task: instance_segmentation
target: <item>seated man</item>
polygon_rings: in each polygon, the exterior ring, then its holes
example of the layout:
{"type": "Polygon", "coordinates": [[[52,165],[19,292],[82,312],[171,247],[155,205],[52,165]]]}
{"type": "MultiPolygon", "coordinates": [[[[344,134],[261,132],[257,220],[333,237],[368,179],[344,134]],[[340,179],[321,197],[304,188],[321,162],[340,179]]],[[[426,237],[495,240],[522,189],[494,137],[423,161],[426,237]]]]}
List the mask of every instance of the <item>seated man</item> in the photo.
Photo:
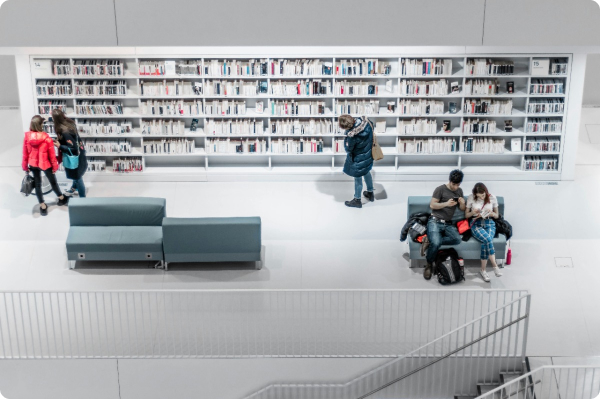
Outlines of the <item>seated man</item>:
{"type": "Polygon", "coordinates": [[[456,227],[452,225],[452,220],[457,204],[463,212],[466,207],[462,189],[459,187],[463,179],[463,172],[457,169],[450,172],[449,183],[441,185],[434,190],[430,204],[432,211],[427,226],[427,235],[423,240],[422,255],[426,256],[427,264],[424,273],[424,277],[427,281],[431,278],[434,262],[439,248],[443,245],[458,245],[461,241],[461,237],[458,232],[456,227]]]}

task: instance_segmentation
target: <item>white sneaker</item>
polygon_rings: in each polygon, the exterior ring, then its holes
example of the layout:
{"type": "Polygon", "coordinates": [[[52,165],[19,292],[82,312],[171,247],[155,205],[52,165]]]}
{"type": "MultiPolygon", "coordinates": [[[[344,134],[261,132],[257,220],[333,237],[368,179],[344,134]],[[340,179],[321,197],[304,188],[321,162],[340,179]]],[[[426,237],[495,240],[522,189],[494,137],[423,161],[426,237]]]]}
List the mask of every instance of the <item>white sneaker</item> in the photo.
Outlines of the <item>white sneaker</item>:
{"type": "Polygon", "coordinates": [[[490,282],[490,280],[489,276],[486,271],[484,271],[480,270],[480,274],[482,278],[485,282],[490,282]]]}
{"type": "Polygon", "coordinates": [[[503,274],[498,267],[495,267],[493,268],[495,276],[497,277],[501,277],[503,274]]]}

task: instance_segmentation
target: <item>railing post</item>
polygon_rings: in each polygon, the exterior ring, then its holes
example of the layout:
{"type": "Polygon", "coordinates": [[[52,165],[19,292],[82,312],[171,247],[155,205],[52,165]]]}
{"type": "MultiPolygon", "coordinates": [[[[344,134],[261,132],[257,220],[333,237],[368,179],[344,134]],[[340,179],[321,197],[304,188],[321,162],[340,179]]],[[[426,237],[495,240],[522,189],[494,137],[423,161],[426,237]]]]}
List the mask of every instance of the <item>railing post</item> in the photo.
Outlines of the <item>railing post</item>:
{"type": "Polygon", "coordinates": [[[531,294],[526,295],[526,316],[524,324],[523,338],[522,349],[522,370],[526,371],[526,352],[528,332],[528,328],[530,316],[531,294]]]}

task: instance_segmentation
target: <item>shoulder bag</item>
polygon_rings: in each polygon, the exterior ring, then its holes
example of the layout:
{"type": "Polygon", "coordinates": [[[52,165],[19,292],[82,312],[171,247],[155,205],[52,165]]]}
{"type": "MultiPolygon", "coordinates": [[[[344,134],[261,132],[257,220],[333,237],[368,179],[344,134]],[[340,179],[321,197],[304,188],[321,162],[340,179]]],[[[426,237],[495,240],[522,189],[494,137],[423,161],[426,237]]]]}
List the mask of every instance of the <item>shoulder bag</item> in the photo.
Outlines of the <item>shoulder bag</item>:
{"type": "MultiPolygon", "coordinates": [[[[372,129],[373,140],[372,149],[372,156],[374,161],[378,161],[383,159],[384,157],[383,151],[378,143],[374,128],[372,123],[368,118],[367,120],[372,129]]],[[[366,119],[365,115],[362,117],[366,119]]]]}

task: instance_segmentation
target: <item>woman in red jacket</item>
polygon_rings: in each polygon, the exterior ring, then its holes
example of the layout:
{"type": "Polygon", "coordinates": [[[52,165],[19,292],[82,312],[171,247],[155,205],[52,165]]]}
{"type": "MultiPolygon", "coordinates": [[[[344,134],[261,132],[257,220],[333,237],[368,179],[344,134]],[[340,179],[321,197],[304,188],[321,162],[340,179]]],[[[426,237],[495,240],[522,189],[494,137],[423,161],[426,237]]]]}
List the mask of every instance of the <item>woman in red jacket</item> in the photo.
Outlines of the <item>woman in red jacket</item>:
{"type": "Polygon", "coordinates": [[[39,115],[37,115],[32,118],[30,125],[30,131],[26,132],[23,145],[23,150],[22,167],[27,175],[30,169],[34,178],[37,198],[40,205],[40,212],[42,216],[46,216],[48,212],[44,199],[42,191],[42,179],[41,174],[43,171],[51,185],[54,192],[59,198],[58,205],[61,206],[68,204],[69,197],[64,196],[61,192],[54,174],[58,169],[58,164],[55,153],[53,141],[43,129],[44,118],[39,115]]]}

